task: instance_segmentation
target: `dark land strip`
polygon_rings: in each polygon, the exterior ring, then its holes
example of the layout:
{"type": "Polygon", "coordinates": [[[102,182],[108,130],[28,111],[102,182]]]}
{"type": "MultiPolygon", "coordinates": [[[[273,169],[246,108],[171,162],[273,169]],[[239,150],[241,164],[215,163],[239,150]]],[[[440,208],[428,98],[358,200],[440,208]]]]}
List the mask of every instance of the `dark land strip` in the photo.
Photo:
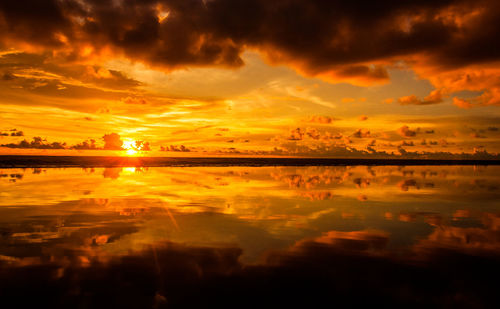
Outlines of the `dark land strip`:
{"type": "Polygon", "coordinates": [[[34,156],[0,155],[0,168],[44,167],[142,167],[209,166],[351,166],[355,165],[376,166],[407,166],[430,165],[500,165],[500,160],[489,160],[423,159],[357,159],[307,158],[257,158],[235,157],[124,157],[90,156],[34,156]]]}

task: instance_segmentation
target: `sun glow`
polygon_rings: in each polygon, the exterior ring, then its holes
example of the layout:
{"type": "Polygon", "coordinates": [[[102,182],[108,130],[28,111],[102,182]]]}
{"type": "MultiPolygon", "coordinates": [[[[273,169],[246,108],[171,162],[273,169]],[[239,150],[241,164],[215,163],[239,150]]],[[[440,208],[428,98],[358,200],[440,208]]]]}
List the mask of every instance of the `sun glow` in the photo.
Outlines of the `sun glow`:
{"type": "Polygon", "coordinates": [[[144,154],[146,152],[150,151],[151,149],[149,142],[144,141],[140,140],[135,140],[125,139],[127,140],[123,140],[121,147],[124,151],[125,149],[125,154],[128,156],[135,156],[144,154]]]}
{"type": "Polygon", "coordinates": [[[126,155],[131,156],[135,155],[139,152],[138,151],[135,147],[135,141],[129,140],[123,142],[123,146],[122,146],[126,151],[126,155]]]}

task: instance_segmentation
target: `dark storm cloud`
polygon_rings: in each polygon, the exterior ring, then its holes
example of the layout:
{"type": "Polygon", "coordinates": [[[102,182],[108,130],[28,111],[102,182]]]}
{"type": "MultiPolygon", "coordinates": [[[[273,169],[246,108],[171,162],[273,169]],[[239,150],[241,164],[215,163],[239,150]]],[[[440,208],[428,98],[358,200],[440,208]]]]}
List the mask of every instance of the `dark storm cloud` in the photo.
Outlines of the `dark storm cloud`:
{"type": "Polygon", "coordinates": [[[0,5],[0,45],[8,46],[13,42],[28,43],[37,47],[57,49],[69,60],[85,57],[82,52],[84,46],[91,46],[95,51],[111,50],[135,60],[170,69],[191,65],[203,66],[210,65],[237,67],[242,65],[241,53],[245,48],[257,49],[272,62],[288,64],[307,75],[319,76],[333,80],[346,79],[369,83],[388,79],[385,66],[397,57],[411,60],[412,56],[424,55],[435,68],[456,67],[500,60],[498,41],[494,39],[500,28],[500,3],[492,0],[397,1],[371,2],[361,1],[279,0],[275,1],[255,0],[125,0],[119,1],[69,0],[21,1],[3,1],[0,5]]]}
{"type": "Polygon", "coordinates": [[[6,35],[13,36],[21,40],[40,45],[56,47],[62,46],[62,42],[57,39],[57,33],[71,34],[71,22],[68,15],[71,11],[66,11],[65,7],[72,4],[70,2],[53,0],[39,1],[22,0],[20,1],[2,1],[0,4],[0,10],[2,14],[0,21],[0,33],[2,37],[6,35]]]}

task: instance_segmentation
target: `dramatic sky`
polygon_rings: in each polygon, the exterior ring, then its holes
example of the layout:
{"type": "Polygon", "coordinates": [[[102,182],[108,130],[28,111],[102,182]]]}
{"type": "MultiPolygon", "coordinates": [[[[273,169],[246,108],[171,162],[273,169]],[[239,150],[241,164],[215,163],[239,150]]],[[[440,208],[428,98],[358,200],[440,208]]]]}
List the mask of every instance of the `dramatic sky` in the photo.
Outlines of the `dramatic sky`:
{"type": "Polygon", "coordinates": [[[0,1],[0,153],[100,155],[112,153],[150,155],[219,155],[357,157],[409,156],[442,157],[465,153],[478,157],[489,157],[500,152],[500,2],[495,0],[390,0],[386,1],[246,0],[18,0],[0,1]]]}

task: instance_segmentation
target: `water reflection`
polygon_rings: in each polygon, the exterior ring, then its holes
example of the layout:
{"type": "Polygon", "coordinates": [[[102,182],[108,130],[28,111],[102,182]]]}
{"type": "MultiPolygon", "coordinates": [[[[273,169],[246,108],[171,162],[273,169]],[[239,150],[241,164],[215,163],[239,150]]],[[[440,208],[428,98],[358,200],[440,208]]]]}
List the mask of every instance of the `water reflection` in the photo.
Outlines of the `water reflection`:
{"type": "Polygon", "coordinates": [[[494,286],[488,278],[498,278],[500,266],[500,167],[449,166],[387,167],[199,167],[56,169],[0,169],[0,294],[39,304],[47,303],[55,307],[183,307],[199,305],[257,305],[267,295],[280,306],[304,302],[308,305],[357,304],[363,303],[426,304],[445,306],[489,306],[495,302],[494,286]],[[32,298],[22,298],[26,294],[33,294],[32,298]]]}

